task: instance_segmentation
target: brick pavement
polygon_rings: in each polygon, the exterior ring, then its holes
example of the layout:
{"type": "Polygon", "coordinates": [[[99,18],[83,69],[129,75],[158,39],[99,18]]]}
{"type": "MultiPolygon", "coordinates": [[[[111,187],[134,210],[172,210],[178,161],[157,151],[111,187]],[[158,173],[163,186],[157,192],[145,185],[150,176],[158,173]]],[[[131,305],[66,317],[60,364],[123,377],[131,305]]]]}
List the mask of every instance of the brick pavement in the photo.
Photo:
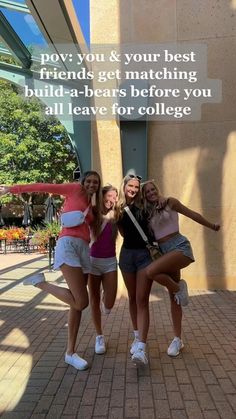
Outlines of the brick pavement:
{"type": "MultiPolygon", "coordinates": [[[[236,293],[227,291],[208,292],[204,291],[190,291],[190,304],[184,311],[183,323],[185,348],[180,356],[174,359],[167,356],[166,349],[172,338],[172,332],[167,292],[162,288],[153,287],[150,303],[151,324],[148,342],[150,363],[148,367],[138,369],[130,362],[129,347],[132,337],[126,295],[120,295],[110,315],[104,317],[104,330],[108,346],[107,354],[103,355],[94,355],[94,329],[91,322],[89,309],[85,309],[79,335],[78,352],[89,361],[90,367],[87,371],[78,372],[63,362],[67,329],[67,306],[36,288],[23,286],[22,281],[25,276],[42,269],[48,264],[47,259],[39,255],[21,256],[17,258],[10,256],[8,261],[15,264],[11,269],[7,268],[6,258],[4,269],[0,270],[1,296],[0,305],[1,313],[0,328],[1,332],[0,373],[0,405],[1,417],[5,419],[51,418],[56,419],[92,418],[175,419],[216,419],[221,418],[236,419],[236,293]]],[[[65,284],[59,273],[47,272],[47,280],[65,284]]],[[[0,255],[0,262],[3,263],[5,255],[0,255]]]]}

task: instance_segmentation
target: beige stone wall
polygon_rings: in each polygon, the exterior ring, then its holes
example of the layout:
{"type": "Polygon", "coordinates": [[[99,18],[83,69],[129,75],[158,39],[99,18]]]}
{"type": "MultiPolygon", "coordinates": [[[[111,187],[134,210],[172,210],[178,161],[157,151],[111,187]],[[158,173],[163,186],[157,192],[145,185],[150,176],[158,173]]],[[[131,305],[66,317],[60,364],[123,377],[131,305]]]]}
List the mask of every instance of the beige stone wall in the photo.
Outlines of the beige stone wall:
{"type": "MultiPolygon", "coordinates": [[[[218,234],[200,226],[188,219],[181,217],[181,231],[189,237],[193,246],[196,262],[184,270],[183,277],[187,279],[191,288],[226,289],[236,289],[236,178],[236,77],[236,60],[235,56],[236,38],[236,0],[230,0],[147,0],[91,0],[91,20],[92,42],[116,42],[151,43],[179,41],[187,41],[206,44],[208,52],[208,78],[222,79],[223,98],[220,104],[206,104],[202,106],[202,121],[188,123],[178,122],[161,123],[155,122],[150,123],[149,134],[149,156],[148,169],[149,177],[157,179],[164,194],[176,196],[186,205],[212,220],[221,222],[222,228],[218,234]]],[[[120,161],[119,134],[117,126],[111,122],[109,126],[101,124],[96,131],[98,141],[95,147],[95,161],[98,167],[102,161],[104,179],[115,182],[121,175],[120,161]],[[109,158],[102,155],[112,148],[109,158]],[[115,141],[111,147],[110,139],[114,136],[115,141]]]]}
{"type": "MultiPolygon", "coordinates": [[[[92,152],[93,160],[93,168],[101,173],[103,184],[107,183],[111,183],[117,187],[120,185],[122,177],[122,163],[120,139],[120,131],[115,118],[111,121],[100,121],[93,123],[93,148],[92,152]]],[[[91,44],[101,44],[101,45],[109,43],[115,44],[119,44],[120,40],[120,15],[119,2],[113,0],[107,1],[100,1],[92,0],[90,3],[90,13],[91,17],[90,21],[91,29],[91,44]]]]}

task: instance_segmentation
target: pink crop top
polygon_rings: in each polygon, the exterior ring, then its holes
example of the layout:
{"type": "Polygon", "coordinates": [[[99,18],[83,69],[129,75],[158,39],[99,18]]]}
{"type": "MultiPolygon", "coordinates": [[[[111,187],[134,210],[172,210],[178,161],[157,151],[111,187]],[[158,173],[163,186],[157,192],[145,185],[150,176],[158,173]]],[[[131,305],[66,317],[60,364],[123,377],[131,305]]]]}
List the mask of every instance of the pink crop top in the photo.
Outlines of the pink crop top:
{"type": "Polygon", "coordinates": [[[162,238],[168,235],[179,231],[179,220],[178,213],[174,210],[173,210],[167,205],[164,209],[159,211],[151,218],[150,222],[150,226],[154,234],[155,238],[157,241],[162,238]]]}
{"type": "MultiPolygon", "coordinates": [[[[10,192],[14,194],[28,193],[37,192],[46,193],[50,193],[58,195],[63,195],[65,199],[62,212],[76,211],[77,210],[85,211],[89,204],[87,195],[84,190],[80,183],[49,184],[45,183],[35,183],[37,184],[15,185],[10,187],[10,192]]],[[[70,236],[80,238],[84,240],[89,243],[90,241],[90,232],[88,224],[90,224],[93,220],[93,215],[91,209],[90,209],[85,219],[87,221],[79,226],[67,228],[63,227],[60,233],[60,237],[65,236],[70,236]]]]}

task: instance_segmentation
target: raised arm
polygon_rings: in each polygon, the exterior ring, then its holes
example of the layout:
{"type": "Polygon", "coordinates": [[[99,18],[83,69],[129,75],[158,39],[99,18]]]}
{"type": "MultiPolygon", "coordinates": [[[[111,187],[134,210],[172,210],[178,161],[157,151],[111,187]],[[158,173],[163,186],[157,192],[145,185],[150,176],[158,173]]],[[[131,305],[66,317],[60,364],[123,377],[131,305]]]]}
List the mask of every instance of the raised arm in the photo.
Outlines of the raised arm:
{"type": "Polygon", "coordinates": [[[0,196],[2,196],[8,193],[9,191],[9,187],[4,185],[0,185],[0,196]]]}
{"type": "Polygon", "coordinates": [[[19,185],[9,186],[1,185],[0,188],[0,195],[3,195],[9,193],[15,194],[28,193],[36,192],[56,194],[57,195],[62,195],[66,196],[71,193],[73,189],[77,189],[82,186],[78,183],[72,184],[74,183],[54,184],[40,183],[36,183],[34,184],[29,184],[19,185]]]}
{"type": "Polygon", "coordinates": [[[215,231],[219,231],[220,229],[220,224],[218,223],[211,223],[200,214],[192,210],[185,206],[179,201],[173,197],[169,197],[171,198],[168,198],[168,203],[169,207],[177,212],[182,214],[196,222],[211,229],[215,231]]]}

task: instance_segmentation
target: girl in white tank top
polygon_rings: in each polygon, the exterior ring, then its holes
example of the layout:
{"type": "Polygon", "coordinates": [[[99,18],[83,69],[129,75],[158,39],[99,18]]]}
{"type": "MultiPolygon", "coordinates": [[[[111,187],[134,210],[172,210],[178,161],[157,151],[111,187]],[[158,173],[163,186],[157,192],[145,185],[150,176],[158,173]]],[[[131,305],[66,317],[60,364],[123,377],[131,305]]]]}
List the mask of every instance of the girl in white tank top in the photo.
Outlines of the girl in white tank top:
{"type": "Polygon", "coordinates": [[[146,273],[148,278],[157,282],[168,288],[171,302],[171,311],[174,333],[175,336],[167,351],[169,356],[177,356],[184,345],[181,339],[182,307],[180,307],[188,304],[188,296],[187,285],[185,281],[180,279],[180,270],[194,261],[191,245],[188,239],[179,233],[178,213],[182,214],[198,223],[215,231],[219,231],[221,225],[211,223],[200,214],[188,208],[175,198],[168,198],[166,207],[162,210],[158,208],[160,194],[159,189],[152,180],[144,183],[142,187],[142,194],[145,210],[148,214],[149,224],[152,231],[163,255],[158,259],[152,262],[146,269],[146,273]]]}

